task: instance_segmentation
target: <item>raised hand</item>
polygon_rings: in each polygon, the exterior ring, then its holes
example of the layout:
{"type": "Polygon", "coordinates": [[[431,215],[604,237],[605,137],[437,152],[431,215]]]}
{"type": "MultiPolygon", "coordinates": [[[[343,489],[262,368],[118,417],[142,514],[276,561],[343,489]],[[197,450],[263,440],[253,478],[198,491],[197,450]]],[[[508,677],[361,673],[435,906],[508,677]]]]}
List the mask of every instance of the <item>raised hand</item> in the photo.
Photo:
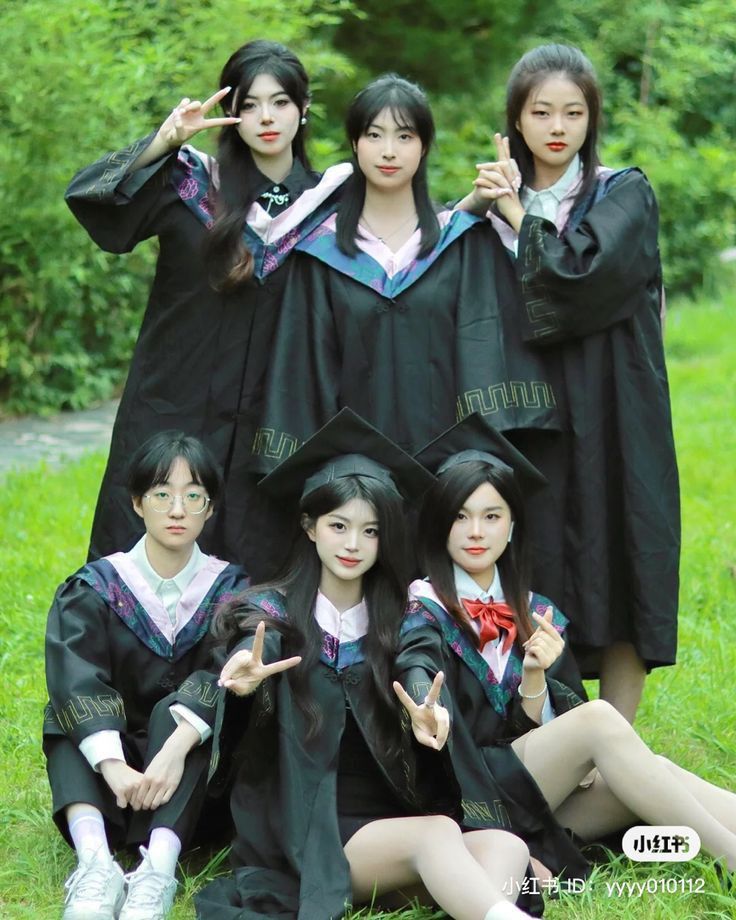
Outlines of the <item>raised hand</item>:
{"type": "Polygon", "coordinates": [[[265,623],[261,620],[256,629],[252,650],[241,650],[232,655],[225,664],[219,677],[218,684],[240,696],[248,695],[254,692],[263,680],[272,675],[289,669],[299,664],[302,660],[300,656],[295,656],[272,663],[267,665],[263,664],[262,657],[265,632],[265,623]]]}
{"type": "Polygon", "coordinates": [[[479,201],[485,201],[486,208],[494,201],[499,212],[517,231],[525,214],[518,195],[521,184],[521,174],[515,161],[511,158],[508,138],[496,133],[494,139],[497,157],[496,161],[477,164],[478,175],[473,184],[474,188],[473,196],[479,201]]]}
{"type": "Polygon", "coordinates": [[[550,605],[542,616],[535,612],[531,615],[539,625],[533,634],[524,644],[524,652],[523,667],[524,671],[547,670],[559,657],[564,649],[565,642],[552,624],[553,609],[550,605]]]}
{"type": "Polygon", "coordinates": [[[170,148],[180,146],[201,130],[236,124],[241,120],[237,117],[222,117],[208,118],[204,117],[230,92],[231,87],[224,87],[216,92],[204,102],[183,98],[166,119],[159,129],[158,136],[170,148]]]}
{"type": "Polygon", "coordinates": [[[423,745],[440,751],[448,739],[450,723],[448,710],[437,702],[440,694],[444,679],[444,672],[438,672],[422,704],[416,704],[398,681],[393,682],[394,691],[410,717],[414,735],[417,741],[423,745]]]}

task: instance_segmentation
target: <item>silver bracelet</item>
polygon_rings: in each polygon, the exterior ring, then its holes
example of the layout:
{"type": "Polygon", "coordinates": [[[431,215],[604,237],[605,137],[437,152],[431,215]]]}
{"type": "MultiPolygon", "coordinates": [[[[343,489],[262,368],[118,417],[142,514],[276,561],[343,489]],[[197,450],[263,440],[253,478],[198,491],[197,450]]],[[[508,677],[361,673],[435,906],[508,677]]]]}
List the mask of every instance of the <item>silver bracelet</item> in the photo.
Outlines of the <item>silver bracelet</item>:
{"type": "Polygon", "coordinates": [[[548,688],[547,688],[546,682],[544,686],[538,693],[530,695],[523,693],[519,684],[518,692],[519,696],[523,699],[530,700],[538,699],[546,693],[548,688]]]}

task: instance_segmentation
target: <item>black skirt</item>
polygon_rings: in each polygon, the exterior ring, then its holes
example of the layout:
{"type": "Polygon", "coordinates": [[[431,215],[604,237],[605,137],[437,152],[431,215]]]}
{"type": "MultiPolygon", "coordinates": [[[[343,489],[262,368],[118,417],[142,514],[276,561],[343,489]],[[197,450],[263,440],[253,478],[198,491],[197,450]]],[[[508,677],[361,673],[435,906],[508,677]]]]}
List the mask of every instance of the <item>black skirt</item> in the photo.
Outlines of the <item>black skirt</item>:
{"type": "Polygon", "coordinates": [[[337,806],[339,831],[343,847],[361,827],[375,820],[407,816],[412,814],[394,793],[373,757],[348,706],[346,710],[345,727],[340,745],[337,781],[337,806]]]}

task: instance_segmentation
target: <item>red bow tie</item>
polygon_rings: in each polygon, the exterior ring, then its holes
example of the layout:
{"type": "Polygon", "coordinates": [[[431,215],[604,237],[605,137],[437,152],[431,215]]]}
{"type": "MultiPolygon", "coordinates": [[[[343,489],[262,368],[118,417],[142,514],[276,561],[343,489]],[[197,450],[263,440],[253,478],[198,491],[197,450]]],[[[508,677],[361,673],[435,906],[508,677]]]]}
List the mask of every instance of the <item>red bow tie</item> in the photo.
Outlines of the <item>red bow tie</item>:
{"type": "Polygon", "coordinates": [[[505,654],[513,644],[516,638],[517,630],[512,609],[507,604],[490,601],[486,603],[478,600],[460,599],[471,618],[480,620],[480,645],[482,649],[487,642],[499,638],[500,630],[505,630],[507,634],[503,643],[502,650],[505,654]]]}

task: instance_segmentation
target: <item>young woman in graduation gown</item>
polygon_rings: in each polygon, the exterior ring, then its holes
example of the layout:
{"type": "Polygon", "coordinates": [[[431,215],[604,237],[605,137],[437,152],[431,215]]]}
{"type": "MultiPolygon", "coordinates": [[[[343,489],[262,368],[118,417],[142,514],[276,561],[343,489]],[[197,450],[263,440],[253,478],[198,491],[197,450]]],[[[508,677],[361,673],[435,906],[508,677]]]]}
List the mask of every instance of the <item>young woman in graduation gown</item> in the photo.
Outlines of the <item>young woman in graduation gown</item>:
{"type": "Polygon", "coordinates": [[[496,136],[498,161],[481,165],[473,193],[460,205],[482,213],[494,201],[494,223],[515,256],[524,305],[519,313],[524,339],[553,361],[562,360],[572,436],[568,467],[550,473],[556,490],[566,490],[564,593],[556,597],[571,617],[570,638],[585,676],[601,676],[601,695],[633,721],[647,669],[674,663],[676,651],[679,552],[680,546],[679,491],[661,323],[662,282],[658,243],[658,211],[654,194],[645,176],[636,167],[616,171],[601,167],[596,149],[601,100],[596,76],[590,62],[577,48],[547,44],[529,51],[515,66],[507,88],[507,139],[496,136]]]}
{"type": "Polygon", "coordinates": [[[533,855],[555,872],[565,868],[575,876],[580,870],[574,852],[553,822],[590,841],[642,821],[657,825],[683,825],[696,830],[706,851],[725,859],[729,872],[736,868],[736,795],[706,782],[651,751],[623,716],[603,700],[582,703],[580,683],[564,642],[567,619],[547,598],[529,591],[526,537],[533,520],[527,522],[519,479],[531,482],[540,475],[501,435],[478,424],[463,428],[470,418],[431,445],[417,457],[439,475],[426,495],[419,523],[420,551],[429,580],[413,582],[410,592],[437,621],[445,640],[447,689],[454,701],[453,758],[463,792],[466,822],[471,823],[489,807],[507,819],[498,823],[525,837],[533,855]],[[456,451],[469,442],[474,449],[456,451]]]}
{"type": "Polygon", "coordinates": [[[132,843],[148,843],[140,869],[128,876],[129,892],[120,916],[125,920],[161,920],[169,910],[175,890],[174,872],[180,845],[191,842],[205,794],[210,745],[206,743],[214,723],[216,697],[209,682],[188,679],[209,661],[208,633],[215,607],[241,592],[249,582],[241,568],[202,553],[195,542],[221,493],[221,474],[212,454],[196,439],[179,432],[163,432],[148,440],[131,459],[128,485],[134,511],[143,520],[146,534],[130,551],[116,553],[84,565],[59,588],[49,613],[46,637],[46,675],[50,701],[45,712],[43,742],[52,792],[54,820],[75,849],[80,863],[68,881],[64,920],[116,919],[124,896],[122,871],[108,849],[132,843]],[[176,700],[170,694],[180,687],[176,700]]]}
{"type": "Polygon", "coordinates": [[[300,488],[301,540],[283,579],[254,589],[217,617],[217,632],[227,637],[231,654],[220,675],[224,691],[218,723],[218,767],[225,772],[236,771],[231,803],[237,835],[233,844],[234,877],[212,881],[196,898],[198,918],[253,920],[265,917],[339,920],[352,902],[364,902],[421,882],[435,902],[457,919],[527,916],[501,894],[503,884],[522,876],[529,855],[520,840],[497,830],[463,833],[454,818],[459,816],[459,791],[447,769],[443,748],[449,728],[448,711],[440,704],[439,635],[420,618],[406,615],[406,556],[403,503],[398,489],[414,496],[427,485],[426,470],[346,408],[267,479],[264,485],[286,495],[300,488]]]}
{"type": "Polygon", "coordinates": [[[90,546],[91,559],[130,545],[140,534],[140,523],[129,507],[123,472],[129,455],[149,435],[165,428],[178,427],[207,441],[225,471],[225,497],[202,538],[204,548],[262,575],[261,567],[271,556],[259,519],[265,499],[255,492],[255,481],[243,471],[242,460],[249,455],[273,329],[278,314],[284,262],[296,241],[334,206],[335,194],[351,168],[346,164],[329,169],[322,178],[310,168],[304,143],[310,96],[307,75],[296,55],[278,43],[258,40],[236,50],[221,72],[220,90],[204,102],[182,99],[157,131],[80,171],[69,185],[65,200],[97,245],[111,252],[129,252],[142,240],[156,236],[160,248],[154,282],[116,420],[108,463],[98,500],[90,546]],[[216,160],[186,144],[199,130],[221,127],[216,160]],[[225,117],[207,117],[219,102],[225,117]]]}
{"type": "Polygon", "coordinates": [[[418,87],[397,76],[387,74],[365,88],[354,99],[347,114],[346,127],[355,169],[342,194],[339,210],[300,242],[292,259],[269,370],[262,421],[254,445],[254,466],[267,472],[344,405],[351,407],[406,449],[415,451],[457,419],[477,409],[503,430],[532,429],[554,432],[563,425],[558,384],[548,365],[522,343],[517,314],[515,278],[507,254],[488,221],[460,211],[435,211],[427,190],[427,160],[434,136],[434,125],[427,99],[418,87]]]}

